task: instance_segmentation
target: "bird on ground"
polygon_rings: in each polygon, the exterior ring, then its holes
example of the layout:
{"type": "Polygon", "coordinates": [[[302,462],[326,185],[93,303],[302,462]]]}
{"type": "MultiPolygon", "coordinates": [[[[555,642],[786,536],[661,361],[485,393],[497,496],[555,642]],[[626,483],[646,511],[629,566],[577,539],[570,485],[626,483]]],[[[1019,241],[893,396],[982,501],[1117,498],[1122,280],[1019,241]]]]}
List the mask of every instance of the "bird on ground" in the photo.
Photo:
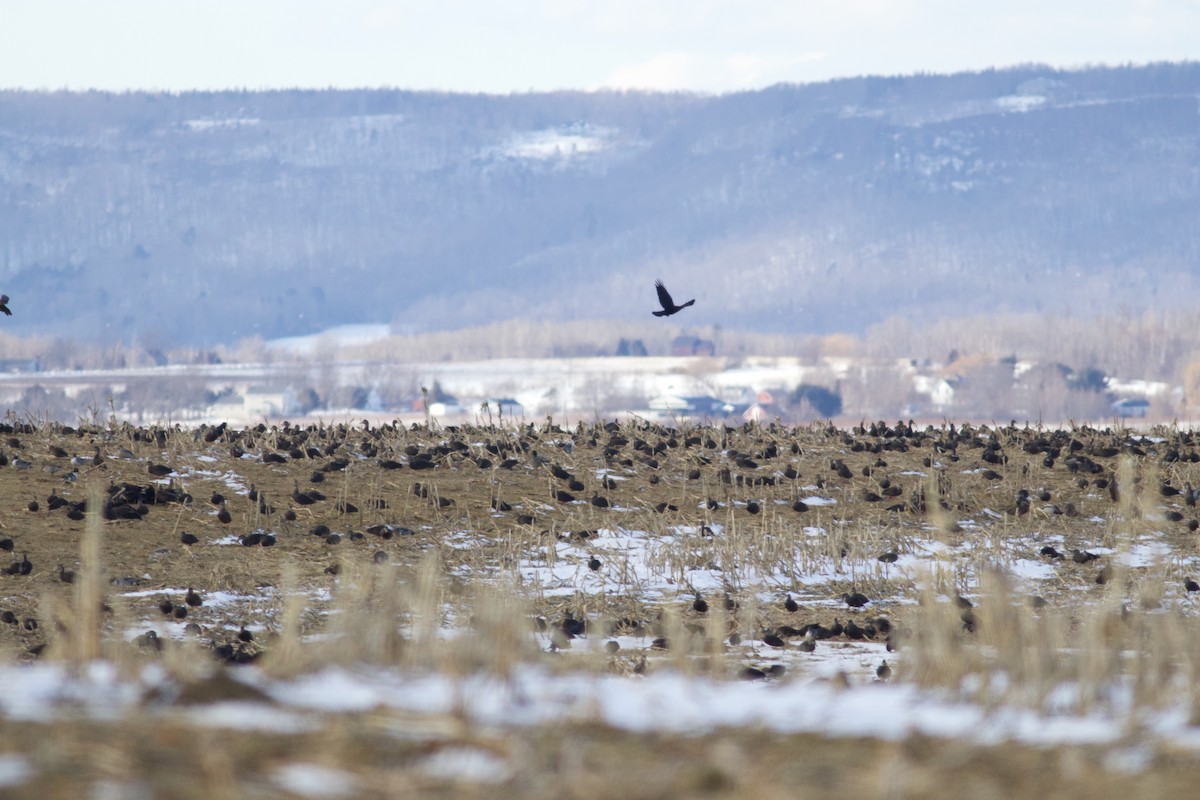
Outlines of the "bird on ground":
{"type": "Polygon", "coordinates": [[[843,593],[842,598],[848,606],[855,608],[861,608],[871,601],[871,600],[861,593],[857,592],[852,593],[843,593]]]}
{"type": "Polygon", "coordinates": [[[76,455],[71,458],[71,465],[77,467],[85,467],[100,466],[105,461],[101,455],[99,447],[95,447],[93,456],[88,456],[76,455]]]}
{"type": "Polygon", "coordinates": [[[695,301],[694,298],[680,305],[675,304],[670,294],[664,285],[661,280],[656,280],[655,285],[659,301],[663,309],[651,312],[656,316],[663,317],[672,315],[679,312],[684,308],[693,305],[695,301]]]}
{"type": "Polygon", "coordinates": [[[0,312],[1,312],[8,316],[13,315],[7,304],[9,301],[9,297],[5,294],[0,294],[0,312]]]}
{"type": "Polygon", "coordinates": [[[866,631],[851,620],[844,625],[843,632],[849,639],[861,641],[866,637],[866,631]]]}
{"type": "Polygon", "coordinates": [[[8,567],[3,570],[6,574],[28,576],[32,571],[32,563],[24,553],[21,561],[15,561],[8,567]]]}

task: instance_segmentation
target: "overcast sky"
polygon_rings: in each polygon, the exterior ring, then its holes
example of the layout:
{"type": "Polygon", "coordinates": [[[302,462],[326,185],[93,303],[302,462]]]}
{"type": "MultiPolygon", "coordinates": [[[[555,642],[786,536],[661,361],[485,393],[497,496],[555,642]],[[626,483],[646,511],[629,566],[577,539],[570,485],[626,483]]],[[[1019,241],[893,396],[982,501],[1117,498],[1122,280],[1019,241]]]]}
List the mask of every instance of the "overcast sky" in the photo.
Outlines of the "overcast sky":
{"type": "Polygon", "coordinates": [[[434,0],[427,2],[367,0],[0,0],[0,88],[200,89],[304,87],[392,87],[498,93],[567,88],[645,88],[717,92],[854,75],[953,71],[1036,62],[1072,67],[1200,58],[1200,0],[923,0],[434,0]]]}

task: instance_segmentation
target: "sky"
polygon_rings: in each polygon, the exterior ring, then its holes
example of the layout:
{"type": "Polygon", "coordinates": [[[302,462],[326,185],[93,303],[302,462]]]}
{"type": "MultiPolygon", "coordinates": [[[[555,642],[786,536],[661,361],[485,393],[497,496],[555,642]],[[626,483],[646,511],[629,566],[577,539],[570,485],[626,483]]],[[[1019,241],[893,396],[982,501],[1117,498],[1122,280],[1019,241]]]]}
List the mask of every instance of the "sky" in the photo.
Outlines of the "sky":
{"type": "Polygon", "coordinates": [[[489,93],[608,88],[723,92],[759,88],[781,82],[805,83],[846,76],[952,72],[1035,62],[1065,67],[1200,59],[1200,0],[747,0],[337,0],[0,0],[0,88],[138,90],[390,87],[489,93]]]}

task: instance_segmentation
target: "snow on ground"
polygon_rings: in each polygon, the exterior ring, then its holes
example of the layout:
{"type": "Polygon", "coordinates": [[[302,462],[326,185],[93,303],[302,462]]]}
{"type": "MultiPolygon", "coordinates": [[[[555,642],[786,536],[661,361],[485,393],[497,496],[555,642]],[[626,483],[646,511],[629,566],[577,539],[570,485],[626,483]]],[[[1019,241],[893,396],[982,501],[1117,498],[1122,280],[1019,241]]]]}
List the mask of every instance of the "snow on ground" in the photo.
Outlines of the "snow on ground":
{"type": "Polygon", "coordinates": [[[389,324],[367,324],[348,324],[329,328],[317,334],[279,338],[270,340],[264,343],[267,350],[278,350],[297,355],[308,355],[316,353],[321,347],[332,348],[367,344],[384,339],[393,334],[389,324]]]}
{"type": "Polygon", "coordinates": [[[496,754],[480,747],[459,746],[439,749],[423,761],[419,766],[420,771],[430,778],[464,781],[472,783],[502,783],[510,777],[512,772],[506,761],[496,754]]]}
{"type": "Polygon", "coordinates": [[[216,129],[224,129],[257,126],[263,121],[259,118],[198,118],[186,120],[180,126],[191,131],[208,131],[216,129]]]}
{"type": "MultiPolygon", "coordinates": [[[[1109,708],[1082,715],[1054,715],[1010,707],[987,707],[963,702],[908,684],[859,681],[848,684],[824,679],[732,682],[662,670],[644,677],[549,670],[540,666],[521,666],[506,677],[472,675],[458,679],[378,667],[355,669],[332,667],[292,680],[273,680],[252,666],[235,672],[235,677],[265,691],[272,703],[222,703],[182,708],[145,702],[170,682],[159,667],[147,667],[137,679],[120,680],[114,667],[100,661],[79,672],[55,663],[0,667],[0,680],[7,690],[0,698],[0,712],[11,719],[44,721],[79,717],[111,721],[138,707],[140,713],[179,714],[207,726],[257,730],[258,720],[278,720],[280,732],[331,715],[389,709],[410,714],[442,715],[463,713],[470,722],[500,729],[570,722],[596,722],[627,731],[697,734],[730,727],[749,727],[779,732],[899,739],[915,733],[987,743],[1013,741],[1036,745],[1073,744],[1115,744],[1130,740],[1164,740],[1181,747],[1200,748],[1200,727],[1188,723],[1186,708],[1174,707],[1131,715],[1132,688],[1121,687],[1109,708]]],[[[476,748],[460,748],[430,759],[423,767],[434,776],[456,767],[471,772],[475,781],[503,780],[507,766],[499,756],[476,748]]],[[[318,775],[307,765],[295,764],[275,776],[281,785],[309,776],[312,788],[347,786],[324,774],[318,775]]],[[[18,756],[0,760],[0,785],[21,780],[29,765],[18,756]]]]}
{"type": "Polygon", "coordinates": [[[616,146],[619,131],[614,128],[580,122],[551,128],[516,132],[497,145],[483,147],[478,154],[482,159],[513,159],[538,162],[559,162],[572,161],[609,150],[616,146]]]}
{"type": "Polygon", "coordinates": [[[32,777],[32,768],[25,756],[17,754],[1,754],[0,759],[0,789],[6,788],[24,783],[32,777]]]}
{"type": "Polygon", "coordinates": [[[294,763],[279,767],[274,774],[274,782],[282,789],[292,794],[309,798],[329,798],[351,796],[357,792],[359,782],[354,774],[345,771],[310,763],[294,763]]]}
{"type": "MultiPolygon", "coordinates": [[[[919,582],[931,563],[951,564],[969,586],[976,585],[981,566],[1001,570],[1013,580],[1017,590],[1037,594],[1040,583],[1058,578],[1057,564],[1039,553],[1044,544],[1063,546],[1061,534],[1036,532],[1021,538],[987,536],[987,526],[1002,515],[983,509],[984,522],[966,518],[957,522],[962,529],[976,531],[953,546],[930,536],[906,534],[901,542],[882,541],[879,551],[840,557],[826,551],[830,532],[823,522],[784,534],[798,537],[793,557],[770,562],[717,521],[704,526],[675,525],[658,532],[615,526],[586,531],[561,532],[553,543],[539,542],[531,547],[516,564],[516,580],[527,591],[537,597],[597,596],[631,594],[656,602],[734,589],[757,591],[762,602],[773,602],[789,591],[799,602],[842,608],[841,587],[861,579],[891,579],[905,585],[919,582]],[[880,563],[876,556],[894,547],[899,553],[894,565],[880,563]]],[[[1128,551],[1115,555],[1130,567],[1145,567],[1171,556],[1171,548],[1161,540],[1162,533],[1151,533],[1129,544],[1128,551]]],[[[471,548],[487,542],[487,538],[464,531],[447,541],[452,547],[471,548]]],[[[497,571],[479,572],[467,564],[456,568],[460,577],[478,579],[496,578],[497,571]]],[[[834,499],[813,495],[803,500],[812,509],[835,504],[834,499]]],[[[1112,555],[1113,549],[1097,545],[1087,548],[1097,555],[1112,555]]],[[[909,601],[902,598],[871,605],[874,610],[909,601]]],[[[1102,520],[1097,523],[1097,539],[1104,533],[1102,520]]],[[[1200,564],[1200,558],[1184,560],[1200,564]]]]}
{"type": "Polygon", "coordinates": [[[1026,112],[1046,105],[1046,97],[1033,95],[1010,95],[1001,97],[996,99],[996,104],[1002,111],[1019,112],[1026,112]]]}

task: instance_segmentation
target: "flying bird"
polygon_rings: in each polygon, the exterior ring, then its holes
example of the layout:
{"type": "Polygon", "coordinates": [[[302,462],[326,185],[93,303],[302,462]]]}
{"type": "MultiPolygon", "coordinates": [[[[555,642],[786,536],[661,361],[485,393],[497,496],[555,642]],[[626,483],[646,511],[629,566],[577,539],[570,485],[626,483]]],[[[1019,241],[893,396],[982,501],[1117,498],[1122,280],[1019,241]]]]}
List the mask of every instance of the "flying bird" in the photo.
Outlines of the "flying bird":
{"type": "Polygon", "coordinates": [[[676,305],[661,280],[657,280],[655,283],[659,301],[662,306],[662,310],[651,312],[656,316],[663,317],[672,315],[680,311],[684,308],[693,305],[695,300],[691,299],[680,305],[676,305]]]}
{"type": "Polygon", "coordinates": [[[0,312],[1,312],[10,317],[12,314],[11,310],[8,308],[7,304],[9,301],[9,297],[5,294],[0,294],[0,312]]]}

